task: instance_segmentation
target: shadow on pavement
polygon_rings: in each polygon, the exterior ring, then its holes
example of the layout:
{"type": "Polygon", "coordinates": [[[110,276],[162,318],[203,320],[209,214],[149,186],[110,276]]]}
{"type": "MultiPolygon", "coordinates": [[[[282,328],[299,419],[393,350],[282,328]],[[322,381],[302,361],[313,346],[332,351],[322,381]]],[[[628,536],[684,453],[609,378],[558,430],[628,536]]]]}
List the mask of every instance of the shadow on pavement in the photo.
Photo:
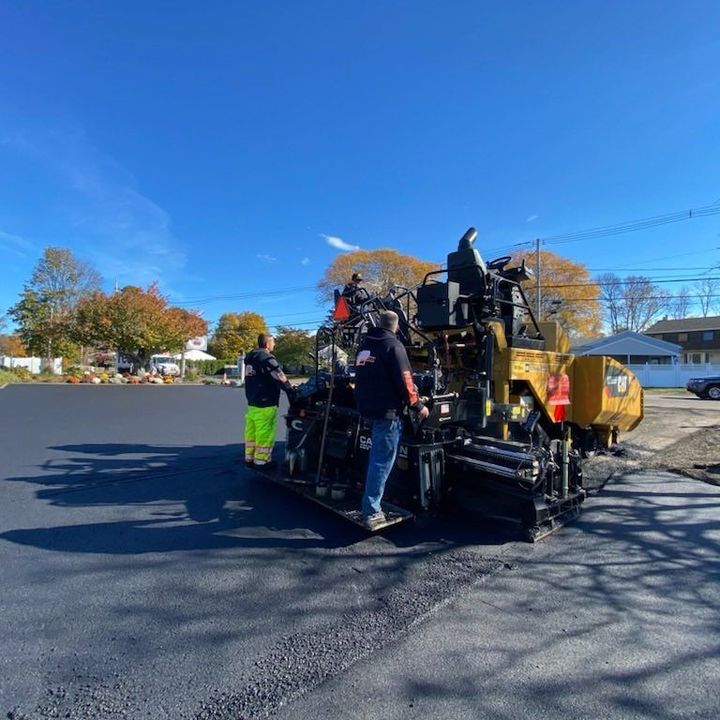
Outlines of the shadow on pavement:
{"type": "MultiPolygon", "coordinates": [[[[132,519],[16,529],[0,534],[1,539],[51,550],[84,553],[134,554],[238,547],[315,548],[342,548],[367,539],[367,533],[327,511],[268,482],[244,466],[242,443],[224,447],[105,443],[55,446],[48,449],[68,453],[68,457],[47,461],[38,475],[11,478],[7,480],[41,486],[35,496],[58,508],[96,508],[106,517],[108,507],[125,507],[132,519]]],[[[386,531],[383,536],[398,548],[422,547],[429,542],[444,547],[472,544],[497,544],[517,539],[517,528],[484,519],[432,517],[386,531]]],[[[275,457],[282,458],[284,443],[276,444],[275,457]]]]}
{"type": "MultiPolygon", "coordinates": [[[[280,489],[265,483],[242,463],[243,446],[239,444],[220,449],[216,447],[108,444],[66,445],[49,449],[72,454],[67,458],[48,462],[37,476],[11,478],[7,480],[44,486],[35,493],[37,498],[61,508],[96,508],[106,516],[108,507],[124,507],[132,518],[75,525],[14,529],[0,534],[0,538],[13,542],[58,551],[130,554],[236,547],[335,548],[357,541],[363,533],[341,531],[333,518],[286,496],[280,489]]],[[[282,457],[282,446],[275,450],[282,457]]]]}

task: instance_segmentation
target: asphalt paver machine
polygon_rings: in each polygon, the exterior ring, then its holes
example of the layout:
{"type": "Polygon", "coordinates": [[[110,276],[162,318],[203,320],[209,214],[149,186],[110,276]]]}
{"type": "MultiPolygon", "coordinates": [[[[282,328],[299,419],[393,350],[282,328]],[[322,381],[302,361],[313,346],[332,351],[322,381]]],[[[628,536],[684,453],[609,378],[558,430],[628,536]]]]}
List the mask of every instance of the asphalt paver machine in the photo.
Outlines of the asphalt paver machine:
{"type": "Polygon", "coordinates": [[[286,417],[285,461],[265,476],[329,508],[355,523],[363,522],[359,510],[371,441],[370,428],[355,408],[353,363],[357,347],[384,310],[393,310],[401,317],[398,335],[410,356],[415,384],[431,415],[423,422],[408,410],[396,463],[387,484],[383,504],[387,518],[386,527],[444,507],[460,507],[519,523],[527,540],[538,540],[578,515],[586,496],[582,473],[583,458],[618,442],[618,433],[634,429],[643,417],[643,390],[633,373],[610,357],[571,355],[568,338],[556,322],[537,322],[521,286],[532,274],[524,264],[512,267],[510,256],[485,263],[474,245],[477,232],[471,227],[448,257],[446,268],[428,274],[418,288],[400,288],[384,297],[367,295],[342,318],[327,322],[317,333],[316,372],[300,387],[286,417]]]}

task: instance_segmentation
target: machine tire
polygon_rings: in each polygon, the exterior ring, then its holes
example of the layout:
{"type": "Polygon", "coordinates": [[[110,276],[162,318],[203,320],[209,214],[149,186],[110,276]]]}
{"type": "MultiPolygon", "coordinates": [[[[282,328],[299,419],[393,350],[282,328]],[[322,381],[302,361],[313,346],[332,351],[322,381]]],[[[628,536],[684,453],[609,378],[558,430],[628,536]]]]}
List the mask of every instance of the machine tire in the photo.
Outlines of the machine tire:
{"type": "Polygon", "coordinates": [[[720,386],[714,385],[708,388],[706,392],[707,398],[714,400],[720,400],[720,386]]]}

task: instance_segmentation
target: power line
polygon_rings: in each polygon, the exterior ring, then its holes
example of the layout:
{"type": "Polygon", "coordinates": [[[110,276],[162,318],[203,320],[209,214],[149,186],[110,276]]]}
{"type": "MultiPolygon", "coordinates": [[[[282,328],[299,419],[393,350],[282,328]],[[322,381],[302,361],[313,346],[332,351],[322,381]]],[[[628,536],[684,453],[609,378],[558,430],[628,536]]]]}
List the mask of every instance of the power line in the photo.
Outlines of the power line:
{"type": "Polygon", "coordinates": [[[646,268],[620,267],[598,268],[586,268],[590,272],[613,272],[618,270],[622,270],[628,272],[667,272],[690,271],[694,271],[707,270],[707,266],[699,266],[679,267],[665,268],[646,268]]]}
{"type": "Polygon", "coordinates": [[[544,290],[553,289],[594,286],[599,287],[622,285],[643,284],[656,284],[686,282],[692,282],[702,280],[720,280],[720,277],[679,277],[677,278],[643,278],[628,280],[620,280],[609,282],[590,282],[569,284],[547,284],[543,285],[544,290]]]}
{"type": "MultiPolygon", "coordinates": [[[[595,297],[593,298],[562,298],[560,302],[561,306],[567,304],[575,304],[583,302],[598,302],[604,304],[610,304],[614,301],[607,300],[601,297],[595,297]]],[[[672,299],[665,295],[657,296],[636,296],[622,297],[618,298],[617,302],[622,303],[640,300],[660,300],[664,301],[672,299]]],[[[703,299],[720,298],[720,294],[703,295],[702,296],[703,299]]],[[[687,298],[689,301],[700,296],[691,296],[687,298]]]]}
{"type": "Polygon", "coordinates": [[[244,293],[221,295],[198,297],[200,298],[186,298],[181,301],[174,302],[173,304],[179,306],[204,304],[224,300],[239,300],[260,297],[275,296],[293,292],[305,292],[311,290],[317,290],[317,286],[313,285],[312,286],[290,287],[280,289],[256,291],[244,293]]]}
{"type": "Polygon", "coordinates": [[[544,244],[564,244],[583,240],[601,238],[643,230],[663,225],[685,221],[700,217],[705,217],[720,214],[720,203],[713,204],[687,210],[673,212],[633,221],[595,227],[584,230],[540,238],[544,244]]]}
{"type": "MultiPolygon", "coordinates": [[[[564,234],[539,238],[543,244],[562,244],[589,239],[595,239],[648,229],[658,226],[704,217],[720,214],[720,200],[712,204],[692,209],[655,216],[639,220],[596,227],[564,234]]],[[[502,253],[512,253],[515,249],[523,247],[532,247],[535,241],[525,241],[485,250],[487,256],[492,257],[502,253]]],[[[706,253],[708,250],[702,250],[654,259],[670,259],[689,255],[706,253]]]]}

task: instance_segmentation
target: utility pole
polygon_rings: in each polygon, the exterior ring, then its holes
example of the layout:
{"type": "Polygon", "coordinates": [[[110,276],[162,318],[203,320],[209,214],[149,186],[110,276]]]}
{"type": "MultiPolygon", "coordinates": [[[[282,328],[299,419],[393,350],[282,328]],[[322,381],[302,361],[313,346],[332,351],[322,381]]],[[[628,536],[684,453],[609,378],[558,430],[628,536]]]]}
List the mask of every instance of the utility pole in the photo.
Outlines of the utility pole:
{"type": "Polygon", "coordinates": [[[541,271],[540,250],[540,245],[541,241],[538,237],[536,240],[536,262],[535,266],[536,284],[536,312],[537,320],[541,321],[541,279],[540,275],[541,271]]]}

